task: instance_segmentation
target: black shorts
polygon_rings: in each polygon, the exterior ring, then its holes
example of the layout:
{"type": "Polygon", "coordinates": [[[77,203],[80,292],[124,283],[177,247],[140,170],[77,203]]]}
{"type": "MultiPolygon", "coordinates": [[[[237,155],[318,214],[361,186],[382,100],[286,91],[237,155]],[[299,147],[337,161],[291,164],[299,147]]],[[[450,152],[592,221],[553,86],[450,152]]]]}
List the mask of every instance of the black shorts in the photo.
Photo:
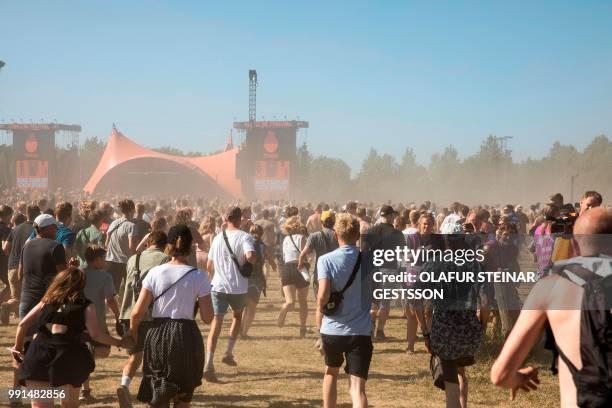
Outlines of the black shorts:
{"type": "Polygon", "coordinates": [[[359,335],[345,336],[321,334],[322,344],[325,357],[325,362],[328,367],[341,367],[346,358],[345,373],[356,376],[367,380],[370,365],[372,357],[373,348],[371,336],[359,335]]]}
{"type": "Polygon", "coordinates": [[[304,279],[301,274],[297,269],[297,262],[291,262],[281,265],[281,280],[282,286],[286,286],[293,285],[298,289],[305,288],[309,286],[309,282],[304,279]]]}

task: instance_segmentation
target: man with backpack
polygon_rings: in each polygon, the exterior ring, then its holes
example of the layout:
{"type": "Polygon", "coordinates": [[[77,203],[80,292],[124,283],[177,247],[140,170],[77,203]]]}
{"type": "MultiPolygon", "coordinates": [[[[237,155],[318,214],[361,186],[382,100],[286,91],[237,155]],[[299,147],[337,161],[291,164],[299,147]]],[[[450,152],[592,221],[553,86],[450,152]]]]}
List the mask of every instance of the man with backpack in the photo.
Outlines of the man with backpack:
{"type": "Polygon", "coordinates": [[[491,379],[494,384],[509,388],[513,399],[519,389],[526,391],[535,390],[539,382],[537,370],[532,367],[521,367],[531,350],[540,339],[548,320],[556,341],[556,347],[560,355],[559,364],[560,407],[597,407],[612,406],[612,317],[610,313],[612,306],[612,208],[591,208],[579,217],[574,227],[574,237],[580,249],[581,256],[554,263],[551,275],[538,281],[527,298],[520,315],[491,371],[491,379]]]}
{"type": "MultiPolygon", "coordinates": [[[[130,257],[127,262],[127,271],[117,329],[126,333],[129,329],[131,312],[136,303],[142,287],[142,282],[149,271],[153,267],[167,263],[171,258],[164,251],[167,244],[167,236],[165,232],[157,230],[150,233],[148,239],[148,247],[144,251],[130,257]]],[[[120,400],[129,399],[128,388],[135,374],[142,362],[144,342],[147,332],[151,326],[151,315],[149,310],[138,327],[138,342],[134,348],[127,349],[128,359],[123,369],[120,387],[117,391],[120,400]]]]}

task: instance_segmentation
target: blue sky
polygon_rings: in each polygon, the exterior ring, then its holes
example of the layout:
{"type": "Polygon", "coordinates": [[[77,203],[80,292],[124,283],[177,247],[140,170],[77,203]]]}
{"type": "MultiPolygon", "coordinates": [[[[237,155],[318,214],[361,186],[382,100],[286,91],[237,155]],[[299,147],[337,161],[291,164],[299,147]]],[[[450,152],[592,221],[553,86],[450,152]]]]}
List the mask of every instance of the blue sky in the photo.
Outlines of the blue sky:
{"type": "Polygon", "coordinates": [[[596,135],[612,133],[612,1],[497,2],[293,1],[206,2],[186,1],[0,1],[0,59],[8,63],[0,73],[0,119],[49,120],[83,125],[82,136],[108,137],[113,122],[130,138],[148,146],[172,145],[185,150],[213,151],[222,147],[233,121],[248,119],[248,69],[255,68],[259,73],[258,118],[305,118],[311,125],[305,137],[313,153],[343,158],[356,170],[370,147],[399,156],[408,145],[414,148],[419,162],[427,163],[431,154],[452,143],[463,157],[473,153],[488,134],[515,136],[510,145],[517,159],[543,156],[555,139],[582,148],[596,135]]]}

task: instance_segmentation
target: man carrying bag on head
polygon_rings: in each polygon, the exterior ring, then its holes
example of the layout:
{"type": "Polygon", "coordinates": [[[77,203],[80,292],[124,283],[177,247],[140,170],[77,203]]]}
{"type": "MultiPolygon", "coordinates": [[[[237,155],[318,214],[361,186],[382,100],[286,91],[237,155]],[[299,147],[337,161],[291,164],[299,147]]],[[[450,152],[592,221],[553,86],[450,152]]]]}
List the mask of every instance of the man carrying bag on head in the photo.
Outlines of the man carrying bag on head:
{"type": "Polygon", "coordinates": [[[371,337],[372,322],[369,314],[372,294],[371,262],[366,262],[365,254],[362,255],[356,245],[360,235],[360,225],[358,219],[346,212],[337,216],[334,229],[339,244],[339,248],[320,257],[317,265],[319,284],[317,300],[317,323],[321,336],[326,368],[323,383],[323,396],[324,406],[335,406],[337,395],[336,389],[339,370],[346,356],[345,372],[350,375],[350,393],[354,407],[367,407],[367,398],[365,392],[365,385],[368,375],[373,349],[371,337]]]}

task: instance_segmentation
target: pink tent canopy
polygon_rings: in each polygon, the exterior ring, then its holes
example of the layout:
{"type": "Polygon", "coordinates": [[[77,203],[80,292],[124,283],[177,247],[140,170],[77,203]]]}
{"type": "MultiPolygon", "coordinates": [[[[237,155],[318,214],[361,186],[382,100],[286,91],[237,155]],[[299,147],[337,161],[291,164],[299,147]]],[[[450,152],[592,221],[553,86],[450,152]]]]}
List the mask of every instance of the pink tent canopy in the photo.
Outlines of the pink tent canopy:
{"type": "Polygon", "coordinates": [[[235,198],[241,197],[241,183],[236,177],[236,159],[239,149],[233,147],[221,153],[207,156],[193,157],[176,156],[162,153],[147,149],[135,143],[114,128],[105,150],[94,172],[84,187],[84,192],[94,192],[101,181],[109,172],[125,163],[138,159],[159,159],[171,161],[192,170],[203,172],[212,178],[224,192],[235,198]]]}

